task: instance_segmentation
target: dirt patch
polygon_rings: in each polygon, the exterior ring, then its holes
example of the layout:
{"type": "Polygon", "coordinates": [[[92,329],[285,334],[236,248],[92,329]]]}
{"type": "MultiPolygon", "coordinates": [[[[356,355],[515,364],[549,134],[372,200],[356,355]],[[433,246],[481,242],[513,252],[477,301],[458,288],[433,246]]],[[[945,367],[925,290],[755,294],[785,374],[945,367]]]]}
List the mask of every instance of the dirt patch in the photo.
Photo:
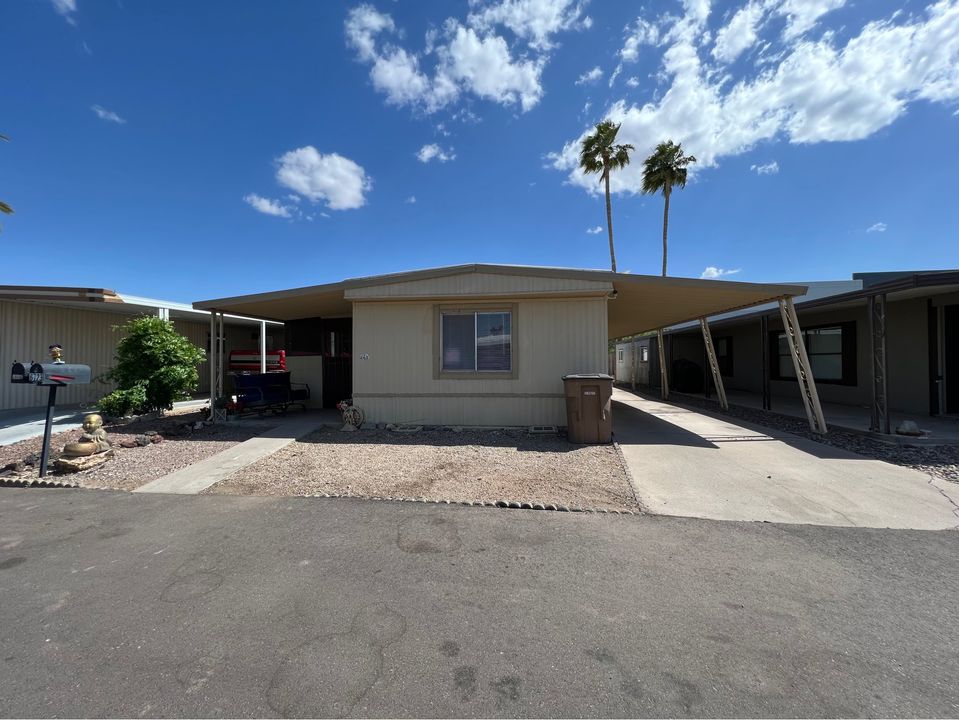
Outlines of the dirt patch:
{"type": "Polygon", "coordinates": [[[266,495],[304,495],[333,494],[363,497],[417,497],[458,502],[498,500],[615,509],[638,509],[619,456],[613,446],[577,446],[556,435],[533,435],[520,431],[471,431],[433,430],[410,434],[396,433],[383,430],[363,430],[352,434],[326,428],[305,437],[204,491],[208,493],[266,495]]]}
{"type": "MultiPolygon", "coordinates": [[[[143,417],[128,421],[113,422],[104,426],[113,445],[115,457],[97,468],[71,475],[58,476],[88,488],[132,490],[150,481],[196,462],[260,434],[273,425],[266,421],[262,423],[226,423],[205,426],[199,429],[189,429],[190,424],[203,420],[205,412],[175,412],[161,418],[143,417]],[[164,438],[162,442],[141,447],[125,448],[119,447],[122,442],[153,431],[164,438]]],[[[39,455],[42,445],[42,436],[0,447],[0,468],[12,462],[20,461],[34,453],[39,455]]],[[[53,479],[52,466],[62,448],[66,443],[78,440],[83,430],[79,429],[52,434],[48,476],[53,479]]],[[[20,471],[19,479],[27,481],[38,478],[38,464],[20,471]]]]}

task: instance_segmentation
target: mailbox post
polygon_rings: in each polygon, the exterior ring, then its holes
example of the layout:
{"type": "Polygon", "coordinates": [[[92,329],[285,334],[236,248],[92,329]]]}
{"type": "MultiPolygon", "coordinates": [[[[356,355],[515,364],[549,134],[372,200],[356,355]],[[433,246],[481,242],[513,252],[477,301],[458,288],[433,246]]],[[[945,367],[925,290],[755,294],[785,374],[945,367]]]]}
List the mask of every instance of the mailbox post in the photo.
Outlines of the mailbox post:
{"type": "Polygon", "coordinates": [[[40,464],[40,477],[45,477],[49,453],[49,448],[56,397],[58,387],[79,384],[89,384],[91,380],[91,368],[86,365],[64,363],[53,349],[60,346],[51,346],[51,355],[56,359],[52,363],[26,363],[14,362],[11,371],[11,384],[28,384],[49,388],[46,418],[40,464]]]}

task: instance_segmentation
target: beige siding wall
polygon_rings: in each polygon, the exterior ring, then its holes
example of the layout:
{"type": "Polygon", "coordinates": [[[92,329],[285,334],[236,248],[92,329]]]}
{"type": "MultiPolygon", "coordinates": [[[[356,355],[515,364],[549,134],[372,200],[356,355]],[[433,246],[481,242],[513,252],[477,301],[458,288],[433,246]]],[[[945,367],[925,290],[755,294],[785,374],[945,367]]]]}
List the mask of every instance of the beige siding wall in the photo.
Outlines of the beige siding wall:
{"type": "Polygon", "coordinates": [[[517,305],[517,316],[514,320],[513,358],[519,373],[515,379],[434,379],[435,302],[359,302],[354,304],[354,398],[371,422],[383,422],[452,425],[566,425],[562,375],[577,372],[605,372],[607,361],[607,327],[606,298],[509,300],[517,305]]]}
{"type": "MultiPolygon", "coordinates": [[[[64,346],[64,357],[66,361],[90,365],[94,381],[90,384],[58,388],[57,405],[94,403],[114,387],[101,377],[113,366],[116,345],[123,335],[113,327],[121,325],[133,316],[129,314],[79,308],[63,308],[22,302],[0,301],[0,369],[4,373],[0,380],[0,410],[45,406],[48,391],[29,385],[9,384],[9,370],[13,362],[44,361],[48,359],[47,349],[50,344],[58,343],[64,346]]],[[[177,330],[199,347],[205,348],[208,323],[179,321],[174,323],[177,330]]],[[[200,368],[201,390],[209,386],[205,362],[200,368]]]]}
{"type": "Polygon", "coordinates": [[[604,281],[479,273],[466,273],[458,275],[411,281],[350,290],[345,293],[347,299],[418,297],[499,296],[520,296],[529,294],[608,291],[612,290],[612,284],[604,281]]]}
{"type": "Polygon", "coordinates": [[[650,340],[645,338],[635,341],[617,344],[615,352],[615,371],[614,375],[616,382],[631,385],[634,381],[638,385],[648,385],[650,365],[649,354],[651,350],[650,340]],[[647,361],[642,361],[642,347],[647,348],[647,361]],[[622,351],[622,360],[620,360],[620,351],[622,351]]]}

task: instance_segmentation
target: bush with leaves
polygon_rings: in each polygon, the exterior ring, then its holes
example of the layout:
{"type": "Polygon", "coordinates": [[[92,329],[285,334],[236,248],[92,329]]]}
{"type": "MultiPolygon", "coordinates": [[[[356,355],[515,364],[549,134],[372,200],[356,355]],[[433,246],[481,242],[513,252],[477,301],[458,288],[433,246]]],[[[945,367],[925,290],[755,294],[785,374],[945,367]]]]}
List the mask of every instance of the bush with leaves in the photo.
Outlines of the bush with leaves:
{"type": "Polygon", "coordinates": [[[116,382],[118,388],[100,401],[100,409],[113,416],[166,410],[172,408],[174,402],[188,399],[199,383],[198,365],[205,360],[205,353],[186,338],[176,332],[172,322],[151,316],[142,316],[130,320],[121,328],[126,335],[118,343],[115,357],[116,365],[107,373],[107,378],[116,382]]]}

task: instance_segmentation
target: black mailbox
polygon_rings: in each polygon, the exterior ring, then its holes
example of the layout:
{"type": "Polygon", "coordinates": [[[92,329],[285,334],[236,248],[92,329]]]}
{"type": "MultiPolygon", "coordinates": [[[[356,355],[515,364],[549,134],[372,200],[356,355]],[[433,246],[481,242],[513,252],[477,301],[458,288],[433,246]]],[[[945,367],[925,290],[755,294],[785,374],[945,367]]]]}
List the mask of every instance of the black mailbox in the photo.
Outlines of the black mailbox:
{"type": "Polygon", "coordinates": [[[91,380],[91,368],[87,365],[67,363],[33,363],[28,366],[23,363],[15,362],[12,367],[11,376],[11,383],[30,384],[40,386],[61,386],[83,384],[89,384],[91,380]]]}

